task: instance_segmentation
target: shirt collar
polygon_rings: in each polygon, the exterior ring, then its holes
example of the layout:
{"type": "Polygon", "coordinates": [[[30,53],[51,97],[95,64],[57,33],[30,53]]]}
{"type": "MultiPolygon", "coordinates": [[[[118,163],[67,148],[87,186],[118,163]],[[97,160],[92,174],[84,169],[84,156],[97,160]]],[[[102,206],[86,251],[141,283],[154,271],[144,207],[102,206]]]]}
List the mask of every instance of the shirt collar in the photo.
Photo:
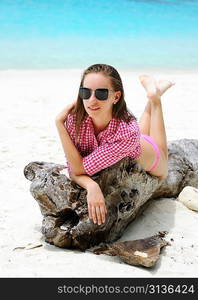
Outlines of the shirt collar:
{"type": "Polygon", "coordinates": [[[86,123],[88,123],[92,121],[91,117],[88,115],[87,115],[84,121],[86,123]]]}
{"type": "MultiPolygon", "coordinates": [[[[111,133],[115,131],[115,126],[118,122],[118,118],[117,120],[114,116],[110,121],[106,129],[103,130],[109,129],[108,130],[108,132],[111,133]]],[[[89,115],[88,115],[85,120],[84,122],[87,123],[91,123],[93,126],[92,119],[89,115]]]]}

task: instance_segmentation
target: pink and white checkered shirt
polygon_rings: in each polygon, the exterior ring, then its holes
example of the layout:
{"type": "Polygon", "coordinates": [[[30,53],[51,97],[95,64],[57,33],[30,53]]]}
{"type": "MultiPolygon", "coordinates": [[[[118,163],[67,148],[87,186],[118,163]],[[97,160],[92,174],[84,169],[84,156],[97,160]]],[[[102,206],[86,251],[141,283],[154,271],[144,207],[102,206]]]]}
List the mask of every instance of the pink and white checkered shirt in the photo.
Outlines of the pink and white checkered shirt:
{"type": "MultiPolygon", "coordinates": [[[[132,159],[136,159],[140,156],[141,152],[140,139],[140,132],[138,124],[136,120],[132,120],[128,123],[118,119],[112,118],[107,127],[96,136],[94,132],[94,128],[91,116],[87,116],[81,125],[80,130],[80,140],[77,144],[75,137],[75,133],[76,115],[69,114],[65,123],[66,128],[74,144],[80,153],[83,158],[83,165],[86,172],[90,176],[116,163],[125,157],[131,157],[132,159]]],[[[68,161],[67,164],[68,170],[70,173],[72,169],[68,161]]]]}

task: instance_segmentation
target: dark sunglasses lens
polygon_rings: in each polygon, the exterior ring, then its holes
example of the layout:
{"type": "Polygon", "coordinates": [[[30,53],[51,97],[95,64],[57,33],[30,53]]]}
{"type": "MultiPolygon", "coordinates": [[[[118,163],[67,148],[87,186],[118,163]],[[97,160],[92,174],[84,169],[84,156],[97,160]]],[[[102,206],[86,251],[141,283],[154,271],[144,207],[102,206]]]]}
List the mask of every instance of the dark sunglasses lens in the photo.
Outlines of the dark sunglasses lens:
{"type": "Polygon", "coordinates": [[[91,91],[87,88],[80,88],[79,91],[79,96],[83,99],[89,99],[91,95],[91,91]]]}
{"type": "Polygon", "coordinates": [[[107,100],[108,96],[108,89],[96,89],[95,94],[96,98],[99,100],[107,100]]]}

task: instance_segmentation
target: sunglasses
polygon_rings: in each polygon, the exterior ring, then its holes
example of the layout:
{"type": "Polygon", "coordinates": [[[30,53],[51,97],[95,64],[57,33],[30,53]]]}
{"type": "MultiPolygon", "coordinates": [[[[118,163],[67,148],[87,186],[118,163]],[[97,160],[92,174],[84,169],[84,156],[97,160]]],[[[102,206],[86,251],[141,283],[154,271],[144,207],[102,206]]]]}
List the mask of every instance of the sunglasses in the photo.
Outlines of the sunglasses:
{"type": "Polygon", "coordinates": [[[81,99],[88,100],[91,96],[93,91],[94,93],[96,98],[99,100],[103,101],[108,99],[109,93],[111,91],[113,91],[106,88],[99,88],[94,91],[88,88],[80,87],[79,91],[79,95],[81,99]]]}

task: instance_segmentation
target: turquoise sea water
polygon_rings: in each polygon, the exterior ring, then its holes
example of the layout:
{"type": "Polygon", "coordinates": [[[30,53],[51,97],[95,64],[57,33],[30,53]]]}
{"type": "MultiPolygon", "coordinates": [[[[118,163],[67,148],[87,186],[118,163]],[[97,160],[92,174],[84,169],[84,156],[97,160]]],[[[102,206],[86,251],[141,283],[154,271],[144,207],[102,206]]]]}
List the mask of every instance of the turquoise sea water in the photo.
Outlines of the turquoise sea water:
{"type": "Polygon", "coordinates": [[[146,0],[71,0],[0,0],[0,69],[55,68],[83,68],[93,63],[108,63],[120,68],[153,68],[194,69],[198,68],[198,1],[164,0],[158,1],[146,0]]]}

